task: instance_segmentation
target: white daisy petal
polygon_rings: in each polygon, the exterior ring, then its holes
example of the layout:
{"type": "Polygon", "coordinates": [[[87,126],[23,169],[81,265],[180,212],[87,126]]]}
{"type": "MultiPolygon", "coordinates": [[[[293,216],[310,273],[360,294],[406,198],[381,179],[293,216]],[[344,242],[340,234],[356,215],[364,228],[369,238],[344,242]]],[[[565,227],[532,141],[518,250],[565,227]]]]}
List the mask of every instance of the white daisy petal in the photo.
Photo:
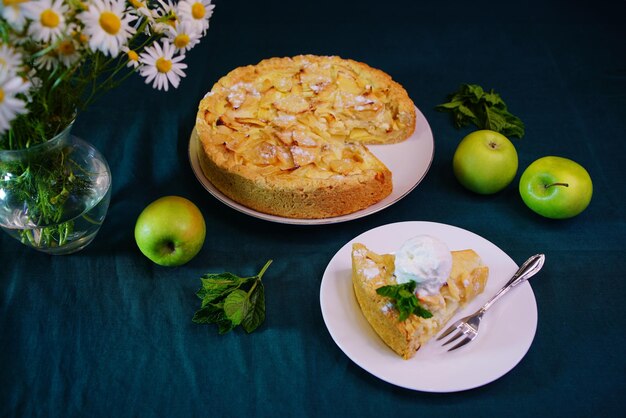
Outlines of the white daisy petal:
{"type": "Polygon", "coordinates": [[[125,12],[125,4],[124,0],[93,0],[88,10],[81,12],[78,16],[85,26],[84,32],[89,38],[89,47],[94,51],[98,51],[115,58],[119,53],[121,49],[136,31],[130,24],[137,19],[137,16],[125,12]]]}
{"type": "Polygon", "coordinates": [[[59,67],[60,62],[57,57],[55,53],[49,54],[51,53],[37,57],[34,61],[35,67],[40,69],[44,69],[47,71],[51,71],[59,67]]]}
{"type": "Polygon", "coordinates": [[[22,65],[23,59],[21,53],[17,51],[9,45],[5,44],[0,44],[0,71],[5,70],[12,75],[16,75],[22,65]]]}
{"type": "Polygon", "coordinates": [[[56,51],[58,60],[67,68],[71,67],[81,59],[80,49],[79,51],[80,45],[74,38],[70,37],[65,37],[57,43],[55,51],[56,51]]]}
{"type": "Polygon", "coordinates": [[[28,2],[23,5],[24,16],[32,21],[28,27],[28,33],[35,41],[50,42],[62,36],[66,28],[65,15],[69,10],[68,6],[64,4],[62,0],[37,0],[28,2]]]}
{"type": "Polygon", "coordinates": [[[148,5],[148,1],[136,0],[128,0],[131,7],[129,8],[140,20],[143,18],[147,19],[152,23],[157,15],[156,10],[151,10],[148,5]]]}
{"type": "Polygon", "coordinates": [[[140,55],[140,61],[142,65],[139,70],[141,76],[146,78],[145,82],[148,84],[152,83],[153,88],[168,91],[170,83],[174,88],[178,87],[181,78],[185,76],[184,70],[188,66],[180,61],[185,57],[181,55],[174,57],[176,48],[168,42],[166,40],[162,45],[158,43],[146,48],[144,52],[140,55]]]}
{"type": "Polygon", "coordinates": [[[10,124],[12,120],[20,114],[27,113],[26,104],[22,99],[15,96],[28,90],[31,84],[19,77],[12,75],[6,70],[0,70],[0,134],[4,133],[6,130],[10,129],[10,124]]]}
{"type": "Polygon", "coordinates": [[[168,27],[168,34],[167,32],[168,39],[174,47],[182,52],[190,50],[199,43],[202,36],[202,33],[196,25],[188,21],[182,21],[177,24],[176,27],[168,27]]]}
{"type": "Polygon", "coordinates": [[[1,15],[7,22],[12,28],[19,32],[21,32],[26,22],[26,18],[23,7],[24,3],[16,3],[14,4],[4,4],[1,15]]]}
{"type": "Polygon", "coordinates": [[[179,13],[183,21],[190,22],[200,33],[204,34],[209,26],[209,20],[212,15],[215,6],[211,4],[211,0],[182,0],[177,4],[179,13]]]}

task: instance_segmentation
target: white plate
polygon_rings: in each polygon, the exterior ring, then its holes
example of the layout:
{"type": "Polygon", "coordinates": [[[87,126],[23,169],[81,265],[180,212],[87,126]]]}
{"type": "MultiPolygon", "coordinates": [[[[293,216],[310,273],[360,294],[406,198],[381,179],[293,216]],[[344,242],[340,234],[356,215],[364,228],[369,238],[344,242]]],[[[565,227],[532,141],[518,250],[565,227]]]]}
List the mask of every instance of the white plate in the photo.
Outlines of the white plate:
{"type": "Polygon", "coordinates": [[[474,388],[496,380],[517,365],[528,351],[534,337],[537,325],[537,307],[533,292],[528,282],[518,286],[492,307],[483,319],[479,335],[472,343],[450,353],[436,341],[432,340],[420,348],[413,359],[404,360],[394,352],[378,337],[362,314],[354,295],[351,279],[351,247],[353,242],[361,242],[377,253],[394,253],[405,240],[420,234],[428,234],[443,240],[451,250],[474,249],[491,270],[485,291],[456,315],[449,323],[476,310],[500,289],[519,268],[514,261],[495,245],[474,233],[453,226],[437,223],[416,221],[389,224],[365,232],[344,245],[332,259],[326,269],[321,283],[320,300],[323,317],[329,332],[336,343],[351,360],[370,373],[385,381],[404,388],[428,392],[453,392],[474,388]]]}
{"type": "Polygon", "coordinates": [[[189,146],[189,156],[192,169],[197,178],[207,191],[223,203],[232,208],[248,215],[277,223],[310,225],[338,223],[363,217],[379,211],[397,202],[414,189],[424,177],[431,165],[434,153],[434,139],[429,125],[422,113],[416,107],[416,127],[413,135],[401,143],[386,145],[371,145],[367,147],[392,171],[393,192],[381,201],[365,209],[346,215],[322,219],[312,219],[288,218],[267,214],[251,209],[232,200],[221,192],[204,176],[198,160],[198,144],[196,139],[195,128],[191,135],[189,146]]]}

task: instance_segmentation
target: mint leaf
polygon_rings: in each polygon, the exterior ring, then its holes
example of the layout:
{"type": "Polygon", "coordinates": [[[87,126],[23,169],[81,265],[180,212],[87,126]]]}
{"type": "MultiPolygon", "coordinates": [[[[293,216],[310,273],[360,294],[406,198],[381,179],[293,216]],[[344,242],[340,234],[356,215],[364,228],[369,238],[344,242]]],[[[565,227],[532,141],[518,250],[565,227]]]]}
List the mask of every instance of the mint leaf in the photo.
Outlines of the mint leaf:
{"type": "Polygon", "coordinates": [[[265,300],[263,284],[260,280],[256,288],[250,297],[250,308],[247,316],[243,319],[242,324],[243,327],[246,332],[250,333],[255,330],[258,326],[264,322],[265,318],[265,300]]]}
{"type": "Polygon", "coordinates": [[[411,313],[413,313],[415,308],[418,304],[416,297],[412,294],[405,294],[409,292],[399,292],[399,298],[395,300],[396,306],[400,313],[399,321],[403,321],[407,319],[411,313]]]}
{"type": "Polygon", "coordinates": [[[248,293],[240,289],[236,289],[227,296],[224,301],[224,312],[226,316],[235,326],[240,324],[247,315],[249,307],[249,298],[248,293]]]}
{"type": "Polygon", "coordinates": [[[418,303],[417,307],[416,305],[413,312],[416,315],[427,319],[432,317],[433,315],[431,312],[424,308],[418,303]]]}
{"type": "Polygon", "coordinates": [[[412,314],[426,318],[432,317],[432,313],[421,306],[414,292],[417,284],[413,281],[408,281],[410,282],[394,285],[387,285],[376,289],[377,294],[392,299],[392,302],[399,312],[399,321],[404,321],[412,314]]]}
{"type": "Polygon", "coordinates": [[[525,133],[525,127],[523,122],[516,116],[509,112],[506,104],[498,93],[491,90],[487,92],[480,86],[473,84],[462,84],[457,92],[447,95],[448,102],[435,106],[436,110],[450,113],[455,127],[460,128],[472,124],[476,126],[480,129],[488,129],[499,132],[508,137],[517,137],[522,138],[525,133]]]}
{"type": "Polygon", "coordinates": [[[242,285],[246,279],[243,279],[230,273],[222,273],[220,274],[206,274],[201,278],[202,288],[197,291],[196,295],[203,301],[202,306],[217,300],[242,285]]]}
{"type": "Polygon", "coordinates": [[[231,331],[235,326],[231,321],[226,318],[222,317],[221,319],[217,321],[218,329],[218,333],[220,334],[224,334],[231,331]]]}
{"type": "Polygon", "coordinates": [[[241,325],[248,334],[253,331],[265,321],[265,303],[264,288],[261,278],[273,260],[269,260],[256,276],[243,278],[228,272],[216,274],[206,274],[200,278],[202,286],[195,294],[202,300],[200,308],[194,315],[192,322],[202,324],[217,324],[219,333],[224,334],[241,325]]]}
{"type": "Polygon", "coordinates": [[[396,299],[398,296],[398,289],[396,286],[392,285],[386,285],[376,289],[377,294],[386,297],[393,299],[396,299]]]}
{"type": "Polygon", "coordinates": [[[200,323],[216,323],[220,319],[220,315],[223,310],[212,305],[207,306],[203,307],[195,313],[193,318],[193,322],[200,323]]]}

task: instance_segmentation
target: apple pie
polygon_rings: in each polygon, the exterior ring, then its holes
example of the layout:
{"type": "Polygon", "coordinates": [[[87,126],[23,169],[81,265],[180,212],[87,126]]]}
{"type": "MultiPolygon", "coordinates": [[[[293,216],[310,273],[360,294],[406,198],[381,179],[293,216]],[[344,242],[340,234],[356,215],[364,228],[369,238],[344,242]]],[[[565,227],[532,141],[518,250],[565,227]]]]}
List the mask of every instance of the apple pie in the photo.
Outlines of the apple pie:
{"type": "Polygon", "coordinates": [[[352,250],[352,279],[355,295],[362,312],[374,330],[390,348],[405,359],[413,357],[418,349],[441,330],[446,323],[454,316],[456,312],[483,291],[488,278],[489,270],[487,266],[483,265],[478,254],[472,250],[452,251],[452,269],[446,283],[441,288],[438,294],[418,296],[419,303],[431,313],[432,317],[426,318],[411,314],[404,321],[400,321],[399,313],[390,298],[379,295],[376,290],[382,286],[397,284],[394,274],[395,262],[395,254],[378,254],[370,250],[364,244],[354,243],[352,250]]]}
{"type": "Polygon", "coordinates": [[[388,196],[392,190],[392,172],[366,148],[366,144],[388,144],[406,140],[415,128],[415,107],[404,88],[385,73],[362,63],[333,56],[302,55],[291,58],[271,58],[254,65],[237,68],[219,80],[199,104],[196,122],[196,132],[200,144],[199,161],[205,175],[218,190],[235,201],[260,212],[291,218],[325,218],[347,214],[366,208],[388,196]]]}

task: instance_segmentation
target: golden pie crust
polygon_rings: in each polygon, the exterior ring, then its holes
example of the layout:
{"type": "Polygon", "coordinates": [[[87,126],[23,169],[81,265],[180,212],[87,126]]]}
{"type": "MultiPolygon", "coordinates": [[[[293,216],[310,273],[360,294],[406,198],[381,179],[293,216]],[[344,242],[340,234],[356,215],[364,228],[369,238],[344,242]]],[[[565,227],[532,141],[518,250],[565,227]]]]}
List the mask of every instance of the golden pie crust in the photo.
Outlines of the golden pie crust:
{"type": "Polygon", "coordinates": [[[351,213],[368,207],[384,199],[392,190],[392,172],[366,148],[366,144],[387,144],[406,140],[415,130],[415,107],[404,88],[385,73],[362,63],[333,56],[302,55],[290,58],[271,58],[254,65],[236,68],[218,81],[200,103],[196,120],[196,134],[200,144],[199,161],[205,175],[217,189],[235,201],[260,212],[291,218],[327,218],[351,213]]]}
{"type": "Polygon", "coordinates": [[[390,299],[377,294],[375,290],[382,286],[397,284],[394,275],[395,256],[391,254],[378,254],[370,250],[364,244],[354,243],[352,250],[352,279],[355,295],[362,312],[374,330],[390,348],[405,359],[411,359],[420,347],[439,332],[444,326],[459,310],[483,291],[488,279],[489,269],[483,264],[478,254],[472,250],[452,251],[452,270],[450,276],[437,295],[419,298],[421,304],[434,315],[430,318],[424,318],[411,314],[405,321],[399,322],[399,313],[391,303],[390,299]]]}

